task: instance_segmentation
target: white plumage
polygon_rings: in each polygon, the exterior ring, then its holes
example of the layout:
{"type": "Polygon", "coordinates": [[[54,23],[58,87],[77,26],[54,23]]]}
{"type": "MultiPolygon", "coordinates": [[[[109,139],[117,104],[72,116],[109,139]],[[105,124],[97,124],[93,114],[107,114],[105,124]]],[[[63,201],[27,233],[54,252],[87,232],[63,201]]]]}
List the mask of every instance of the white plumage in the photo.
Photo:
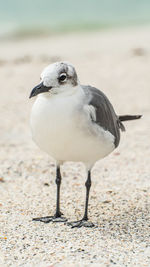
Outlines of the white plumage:
{"type": "Polygon", "coordinates": [[[91,122],[91,117],[96,121],[96,114],[93,106],[84,104],[84,100],[85,96],[81,86],[77,85],[76,87],[70,87],[69,89],[64,87],[62,92],[58,94],[53,94],[49,93],[39,94],[32,108],[31,117],[31,126],[33,138],[36,143],[41,149],[45,151],[55,159],[57,163],[67,161],[81,161],[85,164],[87,168],[91,168],[94,163],[107,155],[115,148],[113,135],[108,131],[106,131],[101,127],[91,122]]]}

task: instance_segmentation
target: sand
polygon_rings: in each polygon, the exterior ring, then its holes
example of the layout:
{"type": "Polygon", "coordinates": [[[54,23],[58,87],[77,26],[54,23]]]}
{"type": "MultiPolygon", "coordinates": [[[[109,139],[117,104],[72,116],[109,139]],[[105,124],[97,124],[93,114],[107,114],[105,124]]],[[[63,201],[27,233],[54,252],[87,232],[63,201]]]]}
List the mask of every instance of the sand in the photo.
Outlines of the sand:
{"type": "MultiPolygon", "coordinates": [[[[23,40],[1,41],[0,58],[0,141],[0,158],[1,162],[0,173],[0,266],[18,266],[25,267],[36,266],[40,267],[57,266],[132,266],[150,266],[150,38],[150,27],[141,27],[139,28],[125,29],[88,33],[80,33],[23,40]],[[30,110],[34,100],[28,98],[30,91],[39,81],[41,71],[46,65],[58,60],[66,60],[74,64],[83,84],[90,84],[99,88],[108,96],[115,108],[117,114],[143,114],[143,118],[137,121],[125,123],[126,132],[122,134],[120,146],[110,155],[96,164],[92,174],[92,185],[90,197],[89,214],[90,220],[94,222],[97,227],[91,229],[87,228],[73,229],[62,223],[58,224],[43,224],[39,222],[33,222],[32,218],[37,216],[52,215],[55,209],[55,162],[36,147],[32,140],[29,125],[30,110]]],[[[86,180],[84,166],[80,163],[66,163],[62,168],[63,178],[61,192],[61,206],[65,216],[70,220],[81,218],[83,213],[85,193],[84,181],[86,180]]]]}

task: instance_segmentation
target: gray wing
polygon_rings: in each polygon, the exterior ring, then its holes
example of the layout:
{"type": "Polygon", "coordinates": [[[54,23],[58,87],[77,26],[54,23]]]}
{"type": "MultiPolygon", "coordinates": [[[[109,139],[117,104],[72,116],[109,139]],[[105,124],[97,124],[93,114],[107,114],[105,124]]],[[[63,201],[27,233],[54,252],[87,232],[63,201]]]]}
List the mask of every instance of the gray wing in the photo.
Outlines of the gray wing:
{"type": "Polygon", "coordinates": [[[86,95],[87,104],[92,105],[95,109],[96,115],[96,119],[95,123],[107,130],[115,137],[115,147],[117,147],[119,143],[120,139],[120,129],[124,131],[125,130],[124,126],[119,119],[119,118],[116,114],[112,105],[104,93],[97,89],[93,87],[89,86],[82,86],[83,89],[86,95]]]}

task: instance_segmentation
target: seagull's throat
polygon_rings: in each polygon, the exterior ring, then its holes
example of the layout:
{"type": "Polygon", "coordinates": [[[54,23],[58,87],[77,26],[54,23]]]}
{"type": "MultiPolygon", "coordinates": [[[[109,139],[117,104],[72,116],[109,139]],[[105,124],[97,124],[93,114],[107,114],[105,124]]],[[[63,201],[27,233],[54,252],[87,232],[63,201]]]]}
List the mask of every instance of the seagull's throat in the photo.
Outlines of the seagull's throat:
{"type": "Polygon", "coordinates": [[[53,87],[50,91],[43,94],[41,94],[47,97],[63,97],[63,96],[65,97],[75,95],[81,90],[81,87],[79,85],[75,86],[68,85],[64,85],[64,86],[57,87],[53,87]]]}

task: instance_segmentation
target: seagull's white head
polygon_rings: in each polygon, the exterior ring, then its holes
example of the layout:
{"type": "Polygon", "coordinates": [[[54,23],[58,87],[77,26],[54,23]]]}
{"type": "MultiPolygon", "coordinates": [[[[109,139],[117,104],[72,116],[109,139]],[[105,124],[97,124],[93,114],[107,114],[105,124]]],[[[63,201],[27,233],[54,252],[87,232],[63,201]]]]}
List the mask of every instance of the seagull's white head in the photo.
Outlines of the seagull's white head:
{"type": "Polygon", "coordinates": [[[71,90],[71,88],[76,87],[79,83],[75,68],[70,63],[66,62],[56,62],[46,67],[43,71],[41,75],[41,83],[35,87],[34,87],[32,91],[31,90],[30,98],[39,94],[43,93],[55,94],[59,94],[71,90]]]}

